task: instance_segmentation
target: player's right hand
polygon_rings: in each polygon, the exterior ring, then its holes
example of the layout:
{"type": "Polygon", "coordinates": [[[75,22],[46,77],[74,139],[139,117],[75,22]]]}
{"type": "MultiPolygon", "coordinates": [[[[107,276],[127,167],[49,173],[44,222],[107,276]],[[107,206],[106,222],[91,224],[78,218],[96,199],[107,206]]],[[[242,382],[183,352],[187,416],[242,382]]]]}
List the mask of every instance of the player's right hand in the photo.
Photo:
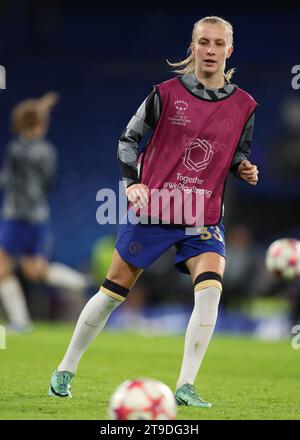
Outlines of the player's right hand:
{"type": "Polygon", "coordinates": [[[45,110],[47,111],[56,105],[59,99],[59,95],[57,92],[51,91],[52,92],[48,92],[42,96],[39,100],[39,105],[41,109],[41,110],[45,110]]]}
{"type": "Polygon", "coordinates": [[[145,207],[148,203],[149,197],[149,189],[146,185],[142,184],[133,184],[126,189],[126,194],[129,201],[132,202],[135,208],[141,208],[145,207]]]}

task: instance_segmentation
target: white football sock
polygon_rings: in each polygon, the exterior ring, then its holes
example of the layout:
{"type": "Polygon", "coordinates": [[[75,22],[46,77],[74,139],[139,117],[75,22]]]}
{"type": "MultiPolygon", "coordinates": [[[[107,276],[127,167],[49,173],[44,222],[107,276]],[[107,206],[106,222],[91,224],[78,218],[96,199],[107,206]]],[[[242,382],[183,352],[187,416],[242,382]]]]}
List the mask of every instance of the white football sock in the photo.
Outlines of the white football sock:
{"type": "Polygon", "coordinates": [[[81,292],[87,288],[87,277],[81,273],[61,263],[49,263],[46,274],[45,281],[48,284],[52,286],[57,287],[68,289],[77,292],[81,292]]]}
{"type": "Polygon", "coordinates": [[[195,299],[194,308],[186,331],[184,352],[180,375],[177,384],[177,389],[185,383],[193,384],[203,359],[214,330],[215,325],[217,320],[218,308],[221,292],[217,287],[207,287],[207,288],[199,290],[195,292],[195,299]]]}
{"type": "Polygon", "coordinates": [[[90,299],[82,311],[80,315],[73,334],[70,344],[64,357],[57,369],[59,371],[67,371],[75,373],[81,357],[89,345],[96,337],[104,327],[112,311],[122,303],[122,302],[111,297],[102,292],[100,288],[100,291],[90,299]]]}
{"type": "Polygon", "coordinates": [[[4,310],[10,323],[10,324],[23,326],[28,324],[31,322],[23,290],[21,285],[19,281],[15,275],[10,275],[4,279],[0,283],[0,296],[4,310]]]}

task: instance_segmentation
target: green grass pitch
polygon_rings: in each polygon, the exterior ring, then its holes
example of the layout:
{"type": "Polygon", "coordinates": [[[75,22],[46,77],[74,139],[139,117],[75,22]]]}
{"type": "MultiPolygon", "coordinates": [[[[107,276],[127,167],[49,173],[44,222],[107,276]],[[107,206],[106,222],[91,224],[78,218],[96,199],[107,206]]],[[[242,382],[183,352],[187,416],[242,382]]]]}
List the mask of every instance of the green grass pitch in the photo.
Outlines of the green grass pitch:
{"type": "MultiPolygon", "coordinates": [[[[114,389],[125,380],[138,377],[151,377],[161,380],[174,389],[179,372],[184,340],[184,336],[164,336],[150,337],[127,333],[103,332],[90,347],[82,359],[76,376],[73,382],[73,400],[48,398],[47,393],[50,375],[61,359],[73,330],[73,326],[38,324],[30,335],[7,335],[7,348],[0,351],[0,375],[1,379],[0,396],[1,406],[0,419],[87,419],[106,420],[108,400],[114,389]]],[[[197,409],[185,407],[178,407],[177,420],[228,419],[300,419],[300,399],[299,395],[300,383],[300,350],[292,349],[290,342],[261,342],[248,338],[221,336],[216,334],[211,342],[196,383],[198,389],[203,397],[213,403],[213,409],[197,409]]]]}

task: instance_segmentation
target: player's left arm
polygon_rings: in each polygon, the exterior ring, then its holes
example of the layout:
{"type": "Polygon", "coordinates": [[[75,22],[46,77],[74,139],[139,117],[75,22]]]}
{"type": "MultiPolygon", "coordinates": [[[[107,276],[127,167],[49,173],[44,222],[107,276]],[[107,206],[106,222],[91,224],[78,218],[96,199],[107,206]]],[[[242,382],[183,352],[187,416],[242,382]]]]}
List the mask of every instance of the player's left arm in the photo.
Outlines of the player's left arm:
{"type": "Polygon", "coordinates": [[[248,158],[249,158],[251,151],[251,144],[253,132],[255,116],[253,112],[246,124],[244,128],[237,148],[231,164],[230,170],[232,174],[241,179],[244,180],[253,185],[256,185],[258,178],[258,171],[257,166],[251,163],[248,158]]]}

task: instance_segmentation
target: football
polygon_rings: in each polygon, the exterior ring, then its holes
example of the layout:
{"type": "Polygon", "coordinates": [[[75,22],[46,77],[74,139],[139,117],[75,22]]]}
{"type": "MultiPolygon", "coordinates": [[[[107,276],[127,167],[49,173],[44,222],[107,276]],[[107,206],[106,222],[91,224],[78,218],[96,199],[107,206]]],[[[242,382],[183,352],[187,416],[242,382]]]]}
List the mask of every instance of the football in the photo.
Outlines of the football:
{"type": "Polygon", "coordinates": [[[269,247],[266,254],[266,266],[269,271],[273,274],[282,279],[291,280],[295,278],[300,275],[300,241],[295,239],[287,238],[282,238],[284,239],[279,239],[273,242],[269,247]]]}
{"type": "Polygon", "coordinates": [[[122,383],[111,396],[109,404],[109,416],[110,420],[176,420],[176,404],[174,396],[169,387],[163,383],[157,380],[149,378],[137,378],[139,379],[129,380],[122,383]]]}

